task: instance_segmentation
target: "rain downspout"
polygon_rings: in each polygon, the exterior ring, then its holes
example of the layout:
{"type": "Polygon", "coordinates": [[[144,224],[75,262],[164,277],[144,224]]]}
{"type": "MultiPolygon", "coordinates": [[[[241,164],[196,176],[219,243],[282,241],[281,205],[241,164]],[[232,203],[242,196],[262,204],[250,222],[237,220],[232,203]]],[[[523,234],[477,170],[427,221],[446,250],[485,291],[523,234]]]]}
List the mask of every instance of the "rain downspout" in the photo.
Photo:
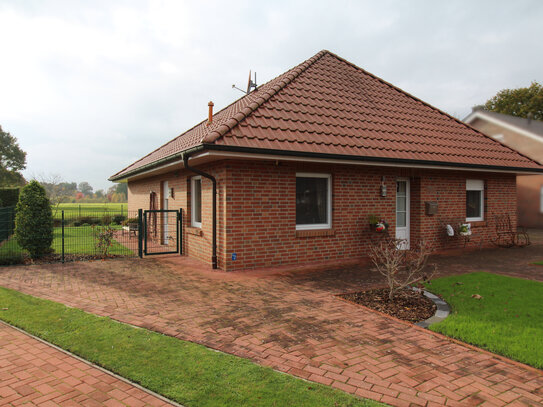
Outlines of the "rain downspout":
{"type": "MultiPolygon", "coordinates": [[[[192,152],[183,153],[183,158],[184,168],[204,177],[211,180],[213,186],[212,207],[212,268],[217,270],[217,215],[217,196],[217,183],[215,177],[196,168],[192,167],[188,164],[188,161],[192,152]]],[[[208,126],[212,121],[213,103],[209,102],[209,111],[208,126]]]]}

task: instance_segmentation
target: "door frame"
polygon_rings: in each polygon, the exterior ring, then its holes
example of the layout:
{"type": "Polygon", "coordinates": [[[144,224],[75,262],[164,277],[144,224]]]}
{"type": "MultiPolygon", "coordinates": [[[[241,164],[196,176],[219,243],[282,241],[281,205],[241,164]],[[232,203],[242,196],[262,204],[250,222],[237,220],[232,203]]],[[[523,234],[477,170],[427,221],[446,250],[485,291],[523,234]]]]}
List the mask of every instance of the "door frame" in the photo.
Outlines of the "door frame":
{"type": "MultiPolygon", "coordinates": [[[[406,177],[400,177],[396,179],[396,192],[397,190],[397,183],[400,181],[406,182],[406,224],[405,228],[406,230],[407,240],[406,244],[402,244],[398,249],[406,250],[410,250],[411,236],[410,219],[411,211],[411,207],[410,202],[411,198],[410,183],[410,179],[406,177]]],[[[395,233],[395,237],[398,238],[397,231],[398,233],[397,218],[397,191],[395,197],[395,214],[396,220],[395,224],[396,226],[395,233]]]]}

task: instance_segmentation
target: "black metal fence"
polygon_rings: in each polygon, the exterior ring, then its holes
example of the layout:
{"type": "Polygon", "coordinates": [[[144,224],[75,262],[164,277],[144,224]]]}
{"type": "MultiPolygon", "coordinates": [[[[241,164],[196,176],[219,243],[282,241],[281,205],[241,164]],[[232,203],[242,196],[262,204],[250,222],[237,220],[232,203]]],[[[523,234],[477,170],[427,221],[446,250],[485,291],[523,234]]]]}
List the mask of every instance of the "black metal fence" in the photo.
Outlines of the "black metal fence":
{"type": "Polygon", "coordinates": [[[14,231],[15,225],[15,207],[6,207],[4,208],[0,208],[0,245],[12,235],[14,231]]]}
{"type": "Polygon", "coordinates": [[[43,255],[38,259],[31,260],[28,251],[20,246],[14,234],[15,226],[15,213],[14,208],[1,208],[0,213],[0,265],[27,263],[34,261],[50,262],[119,257],[128,257],[140,255],[142,245],[140,232],[142,220],[137,211],[131,212],[124,210],[117,212],[107,212],[99,213],[95,211],[87,212],[81,209],[66,211],[62,210],[54,211],[53,232],[53,239],[49,253],[43,255]]]}

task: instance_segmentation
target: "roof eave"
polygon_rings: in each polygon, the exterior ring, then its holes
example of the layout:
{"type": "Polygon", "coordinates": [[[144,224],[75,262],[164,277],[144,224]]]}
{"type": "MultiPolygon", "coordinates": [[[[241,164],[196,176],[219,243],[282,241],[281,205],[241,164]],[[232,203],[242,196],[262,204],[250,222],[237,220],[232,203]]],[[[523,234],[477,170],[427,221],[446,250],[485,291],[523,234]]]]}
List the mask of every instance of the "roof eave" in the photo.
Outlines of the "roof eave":
{"type": "Polygon", "coordinates": [[[121,182],[131,177],[142,173],[148,171],[159,168],[172,162],[182,158],[184,154],[197,152],[203,149],[204,145],[198,145],[191,148],[168,156],[143,166],[138,167],[133,170],[119,173],[115,174],[108,178],[109,181],[114,182],[121,182]]]}
{"type": "MultiPolygon", "coordinates": [[[[286,150],[279,150],[209,144],[203,144],[168,157],[161,162],[156,162],[121,175],[110,177],[110,181],[114,181],[118,182],[170,164],[175,161],[182,158],[183,154],[190,153],[209,151],[252,154],[256,156],[266,156],[289,157],[289,159],[294,161],[298,158],[302,159],[306,158],[328,160],[333,160],[348,163],[363,163],[367,165],[402,165],[417,168],[427,168],[431,167],[447,169],[478,170],[490,172],[502,172],[524,174],[543,174],[543,166],[535,168],[472,164],[470,163],[459,163],[438,161],[406,159],[365,156],[358,156],[335,154],[306,152],[286,150]]],[[[227,156],[223,156],[222,159],[227,158],[227,156]]]]}

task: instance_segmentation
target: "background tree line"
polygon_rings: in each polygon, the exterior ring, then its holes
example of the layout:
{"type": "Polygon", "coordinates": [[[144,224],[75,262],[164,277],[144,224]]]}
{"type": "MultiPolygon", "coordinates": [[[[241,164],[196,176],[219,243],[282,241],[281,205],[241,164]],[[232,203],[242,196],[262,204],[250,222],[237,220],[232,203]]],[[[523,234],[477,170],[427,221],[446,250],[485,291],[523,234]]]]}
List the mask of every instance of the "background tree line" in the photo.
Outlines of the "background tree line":
{"type": "Polygon", "coordinates": [[[113,185],[106,191],[102,189],[94,191],[93,187],[87,182],[82,182],[78,184],[75,182],[63,182],[59,176],[50,176],[50,177],[39,179],[53,205],[60,203],[105,203],[109,202],[116,203],[127,202],[127,183],[113,185]]]}

